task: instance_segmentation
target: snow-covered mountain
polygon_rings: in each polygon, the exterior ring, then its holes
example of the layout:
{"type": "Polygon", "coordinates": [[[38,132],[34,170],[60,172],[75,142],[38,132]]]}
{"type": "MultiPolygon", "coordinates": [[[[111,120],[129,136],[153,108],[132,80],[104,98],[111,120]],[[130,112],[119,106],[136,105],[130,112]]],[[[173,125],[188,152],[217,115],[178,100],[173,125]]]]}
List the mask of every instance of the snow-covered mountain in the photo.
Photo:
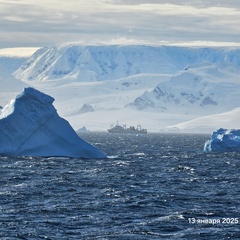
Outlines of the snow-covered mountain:
{"type": "MultiPolygon", "coordinates": [[[[91,130],[105,130],[113,123],[117,122],[135,125],[139,124],[151,131],[156,131],[207,115],[225,112],[240,106],[239,102],[240,48],[214,47],[209,48],[193,47],[151,46],[110,46],[105,45],[99,46],[83,46],[76,44],[64,44],[41,48],[37,51],[15,71],[14,76],[23,82],[56,98],[54,104],[60,115],[68,120],[75,129],[85,126],[91,130]],[[94,111],[82,111],[82,106],[91,106],[94,111]]],[[[12,79],[13,84],[17,79],[12,79]]],[[[1,101],[0,105],[5,106],[1,101]]]]}
{"type": "Polygon", "coordinates": [[[205,114],[227,111],[239,106],[240,98],[240,69],[239,69],[231,63],[224,63],[226,64],[219,63],[203,62],[198,64],[191,64],[182,71],[180,71],[167,81],[159,84],[150,92],[147,91],[142,95],[135,99],[131,106],[135,106],[138,110],[153,110],[163,112],[167,111],[170,112],[178,112],[186,114],[202,111],[205,114]]]}
{"type": "Polygon", "coordinates": [[[240,108],[236,108],[230,111],[218,114],[210,115],[179,123],[175,125],[170,126],[165,130],[172,132],[179,132],[200,133],[210,133],[220,128],[233,129],[239,129],[240,127],[239,121],[240,117],[240,108]]]}
{"type": "Polygon", "coordinates": [[[185,67],[189,64],[207,61],[213,63],[226,63],[230,62],[236,66],[240,66],[240,50],[221,48],[195,48],[164,46],[120,46],[122,45],[83,46],[76,44],[63,44],[49,47],[45,47],[38,50],[14,74],[16,78],[26,81],[65,80],[91,81],[108,80],[113,80],[144,73],[157,74],[174,74],[185,67]]]}

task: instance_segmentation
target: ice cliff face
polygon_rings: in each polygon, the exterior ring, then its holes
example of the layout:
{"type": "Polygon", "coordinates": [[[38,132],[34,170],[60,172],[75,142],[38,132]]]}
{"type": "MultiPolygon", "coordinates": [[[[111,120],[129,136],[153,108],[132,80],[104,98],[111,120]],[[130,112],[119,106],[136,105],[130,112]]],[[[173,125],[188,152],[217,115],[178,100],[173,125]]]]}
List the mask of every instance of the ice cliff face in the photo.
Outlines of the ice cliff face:
{"type": "Polygon", "coordinates": [[[216,63],[223,63],[230,62],[240,67],[240,51],[235,49],[207,48],[191,48],[183,47],[161,46],[156,47],[150,46],[92,46],[83,46],[75,44],[63,44],[50,47],[41,48],[18,69],[15,73],[16,78],[26,81],[38,81],[62,79],[84,81],[114,80],[143,73],[153,73],[151,74],[163,73],[174,74],[189,64],[205,61],[216,63]]]}
{"type": "Polygon", "coordinates": [[[23,92],[2,109],[2,112],[0,116],[0,154],[11,156],[39,156],[43,157],[56,156],[61,156],[81,158],[105,158],[104,154],[94,147],[80,138],[75,132],[67,121],[62,118],[57,114],[56,110],[52,104],[54,100],[53,98],[33,88],[25,88],[23,92]]]}
{"type": "Polygon", "coordinates": [[[211,140],[209,140],[205,143],[204,150],[204,151],[208,152],[213,151],[240,151],[240,130],[238,129],[231,129],[233,130],[223,129],[222,128],[212,133],[211,140]]]}

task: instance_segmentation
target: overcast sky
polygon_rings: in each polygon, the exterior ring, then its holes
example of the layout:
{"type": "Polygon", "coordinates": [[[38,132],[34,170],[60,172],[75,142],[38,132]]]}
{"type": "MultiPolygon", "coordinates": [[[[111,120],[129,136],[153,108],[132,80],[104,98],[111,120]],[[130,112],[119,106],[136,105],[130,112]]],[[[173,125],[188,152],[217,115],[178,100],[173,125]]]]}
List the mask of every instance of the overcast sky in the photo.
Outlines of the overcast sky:
{"type": "Polygon", "coordinates": [[[65,42],[81,42],[85,44],[103,43],[160,44],[179,43],[177,44],[192,43],[205,44],[207,41],[213,44],[226,43],[224,44],[237,43],[240,45],[240,0],[167,0],[76,0],[0,0],[0,48],[10,47],[43,46],[65,42]]]}

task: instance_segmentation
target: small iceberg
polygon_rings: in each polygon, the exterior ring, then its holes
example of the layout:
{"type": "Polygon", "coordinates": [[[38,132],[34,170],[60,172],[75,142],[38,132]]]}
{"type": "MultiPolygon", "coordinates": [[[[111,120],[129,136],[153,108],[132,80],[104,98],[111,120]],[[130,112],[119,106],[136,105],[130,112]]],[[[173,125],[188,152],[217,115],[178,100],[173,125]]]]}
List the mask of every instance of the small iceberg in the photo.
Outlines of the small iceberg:
{"type": "Polygon", "coordinates": [[[90,130],[89,130],[84,126],[76,131],[78,132],[76,133],[83,133],[90,132],[90,130]]]}
{"type": "Polygon", "coordinates": [[[69,123],[58,115],[56,110],[53,105],[54,98],[30,87],[24,89],[24,91],[13,100],[10,101],[2,110],[0,117],[0,154],[8,156],[27,156],[50,157],[62,157],[85,158],[106,158],[106,156],[99,150],[79,137],[69,123]]]}
{"type": "Polygon", "coordinates": [[[221,128],[216,131],[212,133],[211,140],[206,141],[204,146],[204,150],[205,152],[216,151],[236,151],[240,152],[240,130],[238,129],[225,129],[221,128]]]}

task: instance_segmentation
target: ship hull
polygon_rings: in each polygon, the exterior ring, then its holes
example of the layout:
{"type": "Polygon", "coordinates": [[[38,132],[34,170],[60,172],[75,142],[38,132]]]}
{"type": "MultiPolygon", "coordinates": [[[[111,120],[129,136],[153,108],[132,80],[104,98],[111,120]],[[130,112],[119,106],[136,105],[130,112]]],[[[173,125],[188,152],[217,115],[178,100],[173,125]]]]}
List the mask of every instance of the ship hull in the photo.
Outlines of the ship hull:
{"type": "Polygon", "coordinates": [[[117,133],[132,134],[147,134],[147,131],[143,131],[133,130],[129,130],[117,131],[112,129],[108,129],[108,132],[111,133],[117,133]]]}

